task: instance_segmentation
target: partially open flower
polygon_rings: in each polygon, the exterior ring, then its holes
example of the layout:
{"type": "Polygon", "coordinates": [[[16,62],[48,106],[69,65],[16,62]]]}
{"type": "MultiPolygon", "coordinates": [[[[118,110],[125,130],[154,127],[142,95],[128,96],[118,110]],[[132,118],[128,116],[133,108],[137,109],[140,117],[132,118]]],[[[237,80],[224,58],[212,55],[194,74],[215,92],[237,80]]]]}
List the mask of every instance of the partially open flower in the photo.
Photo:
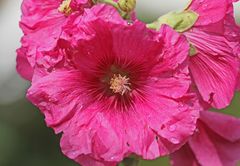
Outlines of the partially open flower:
{"type": "Polygon", "coordinates": [[[198,13],[199,17],[193,28],[184,33],[192,45],[194,45],[196,49],[195,55],[191,56],[190,63],[190,69],[195,82],[203,99],[212,106],[219,109],[223,108],[229,105],[234,95],[237,79],[239,62],[236,56],[240,54],[240,28],[235,22],[233,14],[233,0],[216,0],[212,1],[206,0],[201,1],[193,0],[187,10],[190,10],[198,13]]]}
{"type": "Polygon", "coordinates": [[[207,111],[202,111],[200,115],[200,119],[198,123],[198,128],[196,132],[193,137],[189,140],[188,144],[184,145],[181,149],[171,155],[172,163],[173,166],[218,166],[236,166],[238,161],[240,160],[240,132],[239,134],[240,126],[240,119],[226,115],[221,114],[207,111]]]}
{"type": "Polygon", "coordinates": [[[190,56],[190,70],[193,79],[203,100],[213,107],[219,109],[227,107],[232,100],[235,91],[239,65],[239,61],[237,58],[240,53],[240,28],[236,23],[233,16],[233,3],[237,0],[216,0],[212,1],[206,0],[192,0],[188,7],[183,12],[171,12],[161,17],[155,22],[147,26],[150,28],[158,29],[163,23],[169,25],[179,32],[183,33],[187,37],[190,44],[191,44],[190,56]]]}
{"type": "Polygon", "coordinates": [[[77,35],[82,35],[82,31],[91,36],[90,38],[81,38],[77,43],[74,39],[74,44],[68,43],[70,47],[64,48],[69,55],[72,68],[57,68],[44,77],[33,82],[28,92],[28,99],[36,105],[45,115],[47,125],[53,128],[57,133],[62,132],[61,147],[64,154],[84,166],[99,165],[95,162],[102,162],[106,165],[115,165],[131,153],[141,156],[145,159],[153,159],[170,153],[179,148],[195,130],[196,120],[198,116],[198,110],[192,108],[193,98],[187,93],[191,82],[187,65],[189,46],[185,38],[177,33],[167,26],[163,26],[159,33],[146,28],[145,24],[137,21],[132,24],[119,24],[111,22],[106,17],[97,19],[84,19],[77,25],[80,32],[71,34],[73,38],[78,39],[77,35]],[[86,162],[90,158],[92,162],[86,162]]]}

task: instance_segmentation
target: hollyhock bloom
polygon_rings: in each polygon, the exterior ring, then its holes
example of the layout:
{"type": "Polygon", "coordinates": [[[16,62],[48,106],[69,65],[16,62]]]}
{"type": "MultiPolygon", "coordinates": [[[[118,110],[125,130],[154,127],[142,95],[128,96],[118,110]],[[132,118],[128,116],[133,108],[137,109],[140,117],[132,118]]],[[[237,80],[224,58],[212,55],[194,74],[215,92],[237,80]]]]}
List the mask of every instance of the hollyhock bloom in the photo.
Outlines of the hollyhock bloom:
{"type": "MultiPolygon", "coordinates": [[[[24,0],[22,4],[22,15],[20,23],[20,27],[22,28],[24,35],[21,40],[22,46],[17,52],[19,57],[17,59],[18,66],[17,70],[24,78],[31,79],[30,75],[28,74],[33,73],[33,69],[29,68],[29,66],[19,66],[24,63],[20,61],[30,62],[29,63],[32,67],[34,66],[38,57],[42,57],[43,52],[51,50],[55,47],[62,32],[62,27],[70,14],[81,15],[84,8],[92,7],[92,1],[88,0],[24,0]],[[30,71],[27,74],[26,71],[30,71]],[[21,68],[22,70],[18,70],[21,68]]],[[[45,57],[47,65],[51,65],[55,64],[61,60],[61,57],[52,57],[53,61],[48,61],[49,57],[45,57]]]]}
{"type": "Polygon", "coordinates": [[[238,161],[240,161],[240,119],[226,115],[221,114],[207,111],[201,111],[200,115],[200,119],[198,123],[198,129],[194,136],[190,139],[186,145],[185,145],[179,150],[171,155],[172,165],[175,166],[220,166],[236,166],[238,161]]]}
{"type": "Polygon", "coordinates": [[[216,108],[223,108],[229,105],[234,95],[236,84],[239,64],[236,58],[236,54],[239,54],[239,33],[240,29],[236,24],[233,17],[233,11],[232,0],[216,0],[212,1],[204,0],[199,1],[197,0],[193,0],[187,10],[191,10],[199,14],[199,18],[193,27],[189,30],[184,33],[192,45],[196,52],[193,56],[190,57],[190,67],[191,73],[201,95],[204,101],[208,102],[212,106],[216,108]]]}
{"type": "Polygon", "coordinates": [[[75,40],[70,40],[69,47],[64,53],[70,55],[69,62],[72,68],[57,68],[42,78],[33,81],[27,95],[29,100],[39,108],[45,116],[46,123],[58,133],[62,132],[61,147],[64,154],[84,166],[101,165],[115,165],[131,153],[141,156],[145,159],[154,159],[160,156],[169,154],[185,143],[189,136],[193,134],[198,116],[198,109],[193,108],[194,96],[187,93],[191,82],[188,70],[187,62],[189,46],[185,38],[167,26],[163,26],[159,33],[146,28],[145,24],[137,21],[131,24],[121,24],[109,21],[108,16],[98,19],[90,20],[82,18],[77,27],[79,33],[71,34],[75,40]],[[83,31],[92,37],[83,40],[81,36],[83,31]]]}

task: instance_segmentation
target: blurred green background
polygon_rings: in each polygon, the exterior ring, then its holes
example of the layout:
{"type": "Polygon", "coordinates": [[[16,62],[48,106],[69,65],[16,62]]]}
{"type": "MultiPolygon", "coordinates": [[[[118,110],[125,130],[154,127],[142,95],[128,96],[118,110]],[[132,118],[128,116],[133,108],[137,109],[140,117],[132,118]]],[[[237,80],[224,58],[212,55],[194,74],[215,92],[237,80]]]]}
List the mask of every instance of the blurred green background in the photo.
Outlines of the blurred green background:
{"type": "MultiPolygon", "coordinates": [[[[15,71],[15,49],[20,46],[19,40],[21,35],[21,31],[18,27],[18,22],[20,15],[20,5],[21,1],[11,0],[0,0],[0,36],[1,34],[0,43],[0,91],[0,166],[78,166],[74,162],[64,157],[61,152],[59,145],[59,141],[60,137],[55,135],[52,130],[46,127],[43,115],[25,99],[24,95],[26,90],[29,85],[28,83],[20,78],[15,71]]],[[[139,17],[144,20],[152,20],[159,15],[175,9],[182,8],[185,4],[179,4],[177,0],[168,0],[167,2],[164,0],[139,0],[137,9],[139,17]]],[[[239,117],[240,117],[240,94],[237,94],[231,105],[226,109],[221,112],[239,117]]],[[[141,161],[139,166],[169,166],[168,158],[162,158],[154,161],[141,161]]],[[[187,2],[189,0],[183,0],[183,2],[187,2]]],[[[240,15],[238,11],[238,19],[240,15]]]]}

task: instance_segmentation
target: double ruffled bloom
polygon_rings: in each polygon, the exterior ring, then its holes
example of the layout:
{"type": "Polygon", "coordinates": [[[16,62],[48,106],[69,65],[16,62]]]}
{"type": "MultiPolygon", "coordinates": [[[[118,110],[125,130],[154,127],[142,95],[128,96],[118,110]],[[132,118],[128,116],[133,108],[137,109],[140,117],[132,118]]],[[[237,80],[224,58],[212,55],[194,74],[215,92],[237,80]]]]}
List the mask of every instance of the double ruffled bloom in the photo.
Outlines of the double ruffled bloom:
{"type": "Polygon", "coordinates": [[[66,34],[69,28],[74,31],[78,28],[78,33],[69,34],[74,40],[64,41],[65,51],[58,52],[69,58],[69,64],[67,68],[57,68],[42,78],[32,82],[32,85],[28,92],[28,99],[38,107],[45,115],[47,125],[53,128],[57,133],[62,132],[61,147],[65,155],[83,165],[115,165],[128,155],[135,154],[146,159],[152,159],[169,154],[177,149],[186,142],[189,136],[193,134],[198,116],[198,109],[194,108],[195,95],[188,93],[190,78],[186,63],[189,50],[189,46],[185,38],[167,26],[163,26],[159,33],[146,28],[145,24],[137,21],[130,25],[125,22],[111,21],[106,17],[102,18],[88,18],[95,8],[87,11],[88,14],[72,26],[66,27],[66,34]]]}
{"type": "Polygon", "coordinates": [[[200,119],[198,123],[198,130],[194,135],[188,142],[188,144],[184,145],[181,149],[176,152],[171,154],[172,166],[231,166],[236,166],[240,158],[240,119],[218,113],[211,112],[207,111],[202,111],[200,114],[200,119]]]}

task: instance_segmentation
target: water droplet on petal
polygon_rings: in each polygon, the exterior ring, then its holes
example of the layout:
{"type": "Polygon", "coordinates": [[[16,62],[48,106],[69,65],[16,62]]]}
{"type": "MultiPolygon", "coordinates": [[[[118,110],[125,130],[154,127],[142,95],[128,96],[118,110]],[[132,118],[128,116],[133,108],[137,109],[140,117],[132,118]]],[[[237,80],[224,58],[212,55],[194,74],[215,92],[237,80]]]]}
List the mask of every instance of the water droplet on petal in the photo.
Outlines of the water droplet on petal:
{"type": "Polygon", "coordinates": [[[174,144],[179,144],[180,141],[176,138],[175,139],[174,137],[169,140],[174,144]]]}
{"type": "Polygon", "coordinates": [[[170,132],[174,132],[176,129],[177,128],[176,125],[171,125],[170,127],[169,125],[169,130],[170,132]]]}

